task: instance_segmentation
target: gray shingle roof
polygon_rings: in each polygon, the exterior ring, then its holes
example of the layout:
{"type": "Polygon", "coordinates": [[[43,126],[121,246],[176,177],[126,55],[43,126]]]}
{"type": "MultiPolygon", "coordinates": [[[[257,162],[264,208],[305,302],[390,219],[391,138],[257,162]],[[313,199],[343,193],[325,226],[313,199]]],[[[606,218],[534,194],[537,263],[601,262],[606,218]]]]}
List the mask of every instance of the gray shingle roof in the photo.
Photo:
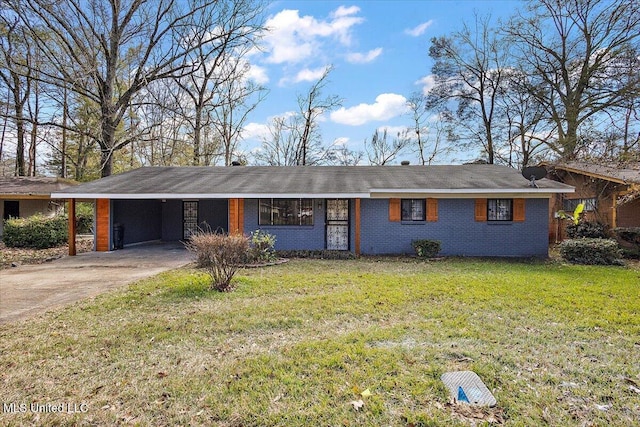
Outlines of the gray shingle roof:
{"type": "Polygon", "coordinates": [[[373,197],[377,194],[388,193],[465,193],[492,192],[552,193],[573,191],[573,187],[545,179],[538,181],[539,188],[531,188],[528,181],[516,170],[508,167],[491,165],[452,165],[446,166],[301,166],[289,167],[255,166],[220,167],[145,167],[80,185],[55,194],[60,197],[91,198],[174,198],[200,197],[204,198],[263,197],[373,197]]]}
{"type": "Polygon", "coordinates": [[[0,176],[0,196],[7,198],[12,197],[20,198],[17,196],[49,197],[54,192],[62,191],[77,184],[77,182],[60,178],[50,177],[16,177],[0,176]]]}

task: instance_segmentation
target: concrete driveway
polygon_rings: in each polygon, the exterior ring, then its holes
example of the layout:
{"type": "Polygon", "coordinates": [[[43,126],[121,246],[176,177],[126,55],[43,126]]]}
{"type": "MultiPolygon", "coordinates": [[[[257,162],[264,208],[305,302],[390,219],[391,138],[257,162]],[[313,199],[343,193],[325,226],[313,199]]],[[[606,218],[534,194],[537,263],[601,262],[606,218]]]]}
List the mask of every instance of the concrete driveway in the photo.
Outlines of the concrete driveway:
{"type": "Polygon", "coordinates": [[[65,257],[45,264],[20,266],[16,268],[0,270],[0,324],[25,319],[36,314],[86,298],[97,295],[107,290],[127,284],[165,271],[183,266],[193,261],[192,255],[179,243],[157,243],[147,245],[128,247],[122,250],[110,252],[93,252],[80,254],[74,257],[65,257]]]}

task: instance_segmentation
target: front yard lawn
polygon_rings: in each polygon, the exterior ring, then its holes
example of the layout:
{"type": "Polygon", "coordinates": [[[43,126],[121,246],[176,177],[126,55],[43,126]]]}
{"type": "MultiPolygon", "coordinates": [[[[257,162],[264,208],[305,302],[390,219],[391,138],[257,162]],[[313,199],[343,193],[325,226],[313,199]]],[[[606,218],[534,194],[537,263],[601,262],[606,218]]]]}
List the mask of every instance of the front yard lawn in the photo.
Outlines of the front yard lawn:
{"type": "Polygon", "coordinates": [[[0,425],[111,425],[115,424],[253,426],[452,426],[486,422],[505,425],[605,425],[628,426],[640,424],[640,270],[634,268],[570,266],[557,263],[451,259],[425,263],[408,259],[362,259],[346,261],[294,260],[279,266],[239,271],[237,292],[225,294],[210,292],[204,274],[190,269],[179,269],[23,323],[0,325],[0,425]],[[499,402],[495,408],[479,410],[451,403],[439,375],[452,370],[475,370],[499,402]],[[365,404],[357,411],[351,402],[360,400],[365,404]],[[53,412],[52,407],[64,409],[64,413],[53,412]]]}

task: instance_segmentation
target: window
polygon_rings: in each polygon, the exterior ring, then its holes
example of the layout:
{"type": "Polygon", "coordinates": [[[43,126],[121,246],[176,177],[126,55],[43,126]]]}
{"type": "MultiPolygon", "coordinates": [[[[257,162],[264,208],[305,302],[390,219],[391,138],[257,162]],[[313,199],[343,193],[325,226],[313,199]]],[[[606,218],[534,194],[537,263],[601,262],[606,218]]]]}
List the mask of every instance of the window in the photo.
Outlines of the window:
{"type": "Polygon", "coordinates": [[[579,204],[584,204],[584,211],[595,211],[597,204],[597,198],[585,198],[583,199],[565,199],[563,202],[563,209],[568,212],[573,212],[579,204]]]}
{"type": "Polygon", "coordinates": [[[259,225],[313,225],[313,199],[259,199],[259,225]]]}
{"type": "Polygon", "coordinates": [[[487,199],[487,221],[513,221],[513,199],[487,199]]]}
{"type": "Polygon", "coordinates": [[[402,221],[426,221],[426,210],[425,206],[426,200],[424,199],[403,199],[401,202],[401,217],[402,221]]]}

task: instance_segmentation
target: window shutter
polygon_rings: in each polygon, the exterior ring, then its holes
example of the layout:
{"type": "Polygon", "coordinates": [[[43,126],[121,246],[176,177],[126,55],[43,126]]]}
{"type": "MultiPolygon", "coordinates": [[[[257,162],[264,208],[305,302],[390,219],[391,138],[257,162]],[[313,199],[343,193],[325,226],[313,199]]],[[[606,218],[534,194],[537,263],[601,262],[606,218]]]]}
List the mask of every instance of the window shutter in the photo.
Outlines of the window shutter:
{"type": "Polygon", "coordinates": [[[482,222],[486,222],[487,220],[487,199],[482,198],[484,199],[475,199],[475,221],[482,222]]]}
{"type": "Polygon", "coordinates": [[[521,199],[513,199],[513,221],[516,222],[524,222],[525,220],[525,205],[526,203],[525,199],[519,198],[521,199]]]}
{"type": "Polygon", "coordinates": [[[393,199],[389,199],[389,221],[392,222],[400,222],[401,220],[401,200],[396,198],[391,198],[393,199]]]}
{"type": "Polygon", "coordinates": [[[438,220],[438,200],[434,198],[428,198],[426,199],[427,221],[430,222],[437,222],[438,220]]]}

